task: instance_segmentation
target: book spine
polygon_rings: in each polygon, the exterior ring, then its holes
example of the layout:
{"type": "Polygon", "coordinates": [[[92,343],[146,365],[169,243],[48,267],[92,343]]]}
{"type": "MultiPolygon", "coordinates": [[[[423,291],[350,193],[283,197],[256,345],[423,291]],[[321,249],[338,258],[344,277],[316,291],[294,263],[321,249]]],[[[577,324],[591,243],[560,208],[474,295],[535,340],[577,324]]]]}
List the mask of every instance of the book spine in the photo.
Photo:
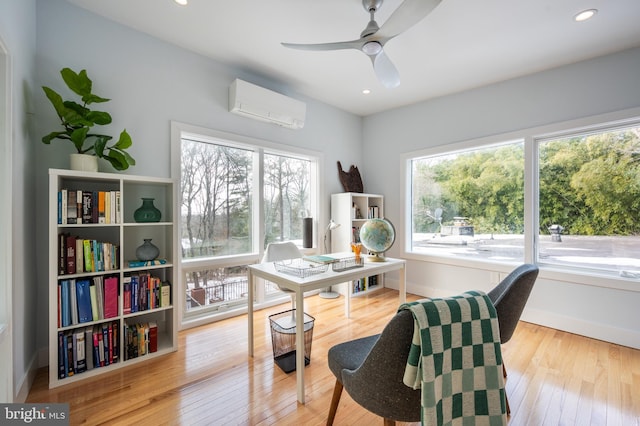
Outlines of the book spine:
{"type": "Polygon", "coordinates": [[[59,330],[58,335],[58,379],[62,379],[66,377],[66,370],[64,360],[64,354],[65,350],[64,341],[64,332],[59,330]]]}
{"type": "Polygon", "coordinates": [[[93,223],[92,208],[92,191],[82,191],[82,215],[83,223],[93,223]]]}

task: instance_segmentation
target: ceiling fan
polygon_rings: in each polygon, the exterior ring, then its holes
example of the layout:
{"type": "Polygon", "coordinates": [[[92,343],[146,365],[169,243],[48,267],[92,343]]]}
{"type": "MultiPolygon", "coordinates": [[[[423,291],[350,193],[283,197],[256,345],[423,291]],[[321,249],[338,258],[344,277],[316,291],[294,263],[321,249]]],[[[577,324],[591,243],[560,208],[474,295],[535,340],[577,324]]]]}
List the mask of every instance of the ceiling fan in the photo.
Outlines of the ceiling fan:
{"type": "Polygon", "coordinates": [[[370,15],[370,20],[366,27],[361,33],[359,39],[348,41],[317,44],[307,44],[281,43],[285,47],[303,50],[325,51],[329,50],[352,49],[361,50],[371,59],[375,72],[380,82],[387,88],[396,88],[400,83],[400,77],[398,71],[383,50],[384,45],[390,40],[413,26],[423,19],[439,4],[442,0],[404,0],[380,28],[374,18],[376,12],[381,6],[384,0],[362,0],[363,7],[370,15]]]}

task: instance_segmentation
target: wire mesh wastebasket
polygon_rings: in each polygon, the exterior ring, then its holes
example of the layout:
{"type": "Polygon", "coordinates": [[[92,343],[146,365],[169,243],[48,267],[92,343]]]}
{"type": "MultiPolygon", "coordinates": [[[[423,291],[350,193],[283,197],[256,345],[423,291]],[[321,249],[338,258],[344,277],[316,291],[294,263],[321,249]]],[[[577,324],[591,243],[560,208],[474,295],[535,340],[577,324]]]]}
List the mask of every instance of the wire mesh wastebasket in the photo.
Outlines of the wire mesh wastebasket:
{"type": "MultiPolygon", "coordinates": [[[[286,374],[296,370],[296,331],[295,316],[298,312],[294,309],[274,314],[269,316],[274,357],[275,362],[286,374]]],[[[305,313],[304,314],[304,350],[305,366],[309,365],[312,342],[313,329],[315,318],[305,313]]]]}

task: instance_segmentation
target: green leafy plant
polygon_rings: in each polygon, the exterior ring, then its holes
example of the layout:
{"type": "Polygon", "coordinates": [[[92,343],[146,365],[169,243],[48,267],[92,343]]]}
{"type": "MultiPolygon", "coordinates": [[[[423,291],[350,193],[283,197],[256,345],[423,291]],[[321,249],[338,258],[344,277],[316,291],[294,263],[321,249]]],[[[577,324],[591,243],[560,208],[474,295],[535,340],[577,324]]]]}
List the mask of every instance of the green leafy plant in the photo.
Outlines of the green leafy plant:
{"type": "Polygon", "coordinates": [[[103,103],[111,100],[92,94],[92,82],[87,75],[86,69],[77,73],[68,68],[63,68],[61,72],[62,77],[68,88],[81,97],[81,103],[65,100],[53,89],[43,86],[44,93],[52,104],[65,130],[52,132],[42,138],[42,142],[48,145],[55,139],[70,140],[74,145],[78,153],[94,155],[109,161],[116,170],[125,170],[130,166],[135,164],[135,160],[125,150],[132,145],[132,140],[126,129],[122,131],[117,142],[107,145],[113,138],[108,135],[93,133],[92,130],[95,125],[106,125],[112,122],[111,114],[103,111],[93,111],[87,107],[94,103],[103,103]]]}

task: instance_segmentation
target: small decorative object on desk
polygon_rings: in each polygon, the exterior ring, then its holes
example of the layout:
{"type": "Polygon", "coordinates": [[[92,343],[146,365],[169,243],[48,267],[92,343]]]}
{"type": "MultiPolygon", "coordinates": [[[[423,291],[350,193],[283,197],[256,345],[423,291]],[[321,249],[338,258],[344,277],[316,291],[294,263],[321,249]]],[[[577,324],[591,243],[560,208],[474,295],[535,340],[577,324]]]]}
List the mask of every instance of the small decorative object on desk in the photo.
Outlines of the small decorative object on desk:
{"type": "Polygon", "coordinates": [[[356,268],[364,267],[364,257],[349,257],[351,258],[340,259],[339,261],[332,263],[332,270],[335,272],[341,272],[356,268]]]}
{"type": "Polygon", "coordinates": [[[159,254],[159,250],[158,247],[151,243],[152,239],[144,239],[144,243],[136,249],[136,258],[141,261],[151,261],[157,258],[159,254]]]}
{"type": "Polygon", "coordinates": [[[134,215],[134,220],[139,223],[152,222],[159,222],[161,218],[161,212],[155,207],[154,202],[154,198],[142,198],[142,206],[135,210],[134,215]]]}
{"type": "Polygon", "coordinates": [[[322,264],[310,263],[301,258],[293,259],[274,262],[274,266],[277,271],[302,278],[306,278],[310,276],[326,272],[328,268],[328,264],[322,264]]]}

